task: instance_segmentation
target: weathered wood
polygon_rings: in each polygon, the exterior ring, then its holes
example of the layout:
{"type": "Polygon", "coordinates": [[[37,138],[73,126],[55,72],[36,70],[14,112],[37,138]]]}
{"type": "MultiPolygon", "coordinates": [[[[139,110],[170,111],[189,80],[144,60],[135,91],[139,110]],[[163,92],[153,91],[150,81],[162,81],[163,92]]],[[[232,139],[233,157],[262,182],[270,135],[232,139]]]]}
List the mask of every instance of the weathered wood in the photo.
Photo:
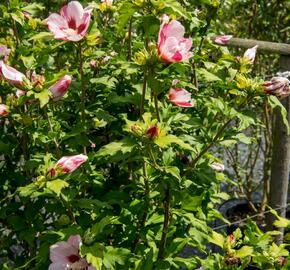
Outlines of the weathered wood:
{"type": "Polygon", "coordinates": [[[287,56],[288,55],[290,55],[290,44],[281,43],[277,43],[265,41],[261,41],[249,39],[235,38],[231,38],[226,45],[226,46],[233,47],[246,48],[250,48],[256,45],[258,45],[258,51],[264,51],[270,53],[275,53],[287,56]]]}
{"type": "MultiPolygon", "coordinates": [[[[275,118],[273,132],[273,148],[272,161],[271,172],[270,187],[269,206],[272,208],[281,208],[280,210],[276,210],[281,217],[285,217],[286,212],[289,177],[290,155],[290,135],[288,135],[286,126],[283,123],[280,113],[277,110],[273,112],[275,118]]],[[[290,70],[290,56],[281,55],[280,62],[280,71],[285,71],[290,70]]],[[[287,118],[290,126],[290,96],[281,101],[283,105],[287,111],[287,118]]],[[[273,215],[269,214],[267,217],[267,225],[268,229],[272,229],[273,220],[277,219],[273,215]]],[[[283,235],[284,229],[280,229],[281,233],[276,239],[277,244],[281,244],[283,241],[283,235]]]]}

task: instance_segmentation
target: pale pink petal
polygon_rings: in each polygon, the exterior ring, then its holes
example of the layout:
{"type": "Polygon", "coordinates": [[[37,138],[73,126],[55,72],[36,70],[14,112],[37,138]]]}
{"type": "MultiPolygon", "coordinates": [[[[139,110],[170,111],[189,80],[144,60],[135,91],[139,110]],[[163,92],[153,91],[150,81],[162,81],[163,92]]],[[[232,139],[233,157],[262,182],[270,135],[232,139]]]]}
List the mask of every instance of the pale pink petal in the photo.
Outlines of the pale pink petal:
{"type": "Polygon", "coordinates": [[[8,57],[11,51],[12,50],[8,49],[5,45],[0,45],[0,60],[3,60],[5,63],[8,59],[8,57]]]}
{"type": "Polygon", "coordinates": [[[170,101],[174,104],[181,107],[193,107],[194,105],[192,102],[191,97],[191,93],[181,88],[171,88],[168,96],[170,101]]]}
{"type": "Polygon", "coordinates": [[[20,84],[24,81],[25,77],[26,76],[22,73],[11,67],[7,65],[2,61],[0,61],[0,73],[4,78],[5,79],[9,81],[10,83],[15,84],[20,84]]]}
{"type": "Polygon", "coordinates": [[[68,3],[66,10],[67,20],[69,28],[76,29],[78,28],[81,22],[83,15],[84,11],[82,5],[77,1],[72,1],[68,3]]]}
{"type": "Polygon", "coordinates": [[[165,37],[174,37],[178,39],[183,38],[184,34],[185,34],[185,30],[183,26],[179,21],[173,20],[168,24],[165,24],[162,28],[161,30],[165,37]]]}
{"type": "Polygon", "coordinates": [[[214,38],[214,42],[217,44],[222,45],[226,45],[228,42],[233,36],[231,35],[219,35],[221,36],[217,36],[214,38]]]}
{"type": "Polygon", "coordinates": [[[79,35],[84,36],[86,33],[90,23],[91,14],[91,10],[87,10],[89,11],[85,11],[79,26],[77,30],[78,34],[81,34],[79,35]]]}
{"type": "Polygon", "coordinates": [[[96,270],[96,268],[92,266],[90,266],[89,265],[88,270],[96,270]]]}
{"type": "Polygon", "coordinates": [[[224,171],[225,167],[223,164],[216,162],[215,162],[210,165],[212,169],[218,172],[220,172],[224,171]]]}
{"type": "Polygon", "coordinates": [[[79,155],[69,156],[62,157],[56,164],[57,167],[61,167],[62,168],[64,173],[70,173],[77,169],[80,165],[84,163],[88,158],[86,155],[80,154],[79,155]]]}
{"type": "Polygon", "coordinates": [[[256,46],[255,46],[251,48],[246,50],[244,54],[244,58],[245,58],[251,62],[252,63],[254,63],[255,58],[258,46],[257,44],[256,46]]]}
{"type": "Polygon", "coordinates": [[[78,249],[68,243],[64,241],[63,241],[55,244],[50,247],[50,259],[52,262],[56,262],[65,263],[69,264],[70,262],[68,258],[70,257],[68,256],[74,255],[78,256],[79,255],[78,251],[79,253],[78,249]]]}
{"type": "Polygon", "coordinates": [[[0,116],[3,116],[4,117],[8,115],[9,113],[9,107],[8,106],[4,104],[0,104],[0,116]]]}
{"type": "Polygon", "coordinates": [[[64,96],[67,91],[72,79],[71,76],[67,75],[65,75],[60,79],[53,85],[48,89],[52,92],[54,99],[54,100],[58,100],[62,97],[64,96]]]}
{"type": "Polygon", "coordinates": [[[48,270],[70,270],[71,268],[70,269],[70,264],[62,262],[54,262],[50,264],[48,270]]]}
{"type": "Polygon", "coordinates": [[[163,45],[160,49],[160,55],[164,61],[172,62],[172,58],[176,52],[178,47],[179,46],[178,41],[175,37],[170,37],[166,39],[163,45]]]}
{"type": "Polygon", "coordinates": [[[77,249],[79,249],[82,243],[82,241],[80,235],[73,235],[69,237],[67,241],[68,243],[77,249]]]}
{"type": "Polygon", "coordinates": [[[62,30],[68,28],[68,26],[67,22],[63,17],[56,13],[52,13],[46,20],[46,24],[48,25],[49,30],[51,30],[53,32],[57,30],[62,30]]]}

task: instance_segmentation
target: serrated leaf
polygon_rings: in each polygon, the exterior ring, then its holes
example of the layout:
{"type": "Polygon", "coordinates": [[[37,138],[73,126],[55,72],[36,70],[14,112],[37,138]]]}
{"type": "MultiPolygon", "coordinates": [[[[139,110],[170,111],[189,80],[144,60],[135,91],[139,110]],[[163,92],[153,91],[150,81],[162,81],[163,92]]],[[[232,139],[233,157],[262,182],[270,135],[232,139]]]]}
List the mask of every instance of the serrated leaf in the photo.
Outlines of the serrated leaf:
{"type": "Polygon", "coordinates": [[[290,220],[289,220],[285,218],[279,217],[278,220],[274,221],[273,225],[279,228],[285,228],[290,226],[290,220]]]}
{"type": "Polygon", "coordinates": [[[201,68],[197,70],[199,75],[207,82],[210,82],[221,81],[221,78],[220,78],[214,74],[210,72],[203,68],[201,68]]]}
{"type": "Polygon", "coordinates": [[[182,140],[175,136],[176,135],[168,134],[170,135],[161,136],[155,139],[155,143],[162,148],[165,148],[171,144],[174,143],[178,145],[182,148],[188,150],[193,150],[193,149],[190,145],[186,143],[182,140]]]}
{"type": "Polygon", "coordinates": [[[123,248],[116,248],[109,246],[105,248],[106,249],[103,260],[104,266],[108,269],[118,269],[117,266],[117,264],[121,265],[125,265],[126,263],[129,259],[131,253],[130,250],[123,248]]]}
{"type": "Polygon", "coordinates": [[[225,240],[224,236],[214,231],[213,230],[212,235],[209,240],[212,243],[221,247],[222,248],[223,248],[225,241],[225,240]]]}
{"type": "Polygon", "coordinates": [[[131,152],[135,146],[135,141],[128,138],[126,138],[122,140],[117,142],[112,142],[104,146],[97,152],[96,156],[99,157],[111,156],[115,155],[119,152],[122,153],[122,154],[131,152]]]}
{"type": "Polygon", "coordinates": [[[80,253],[81,255],[86,257],[87,262],[89,263],[97,269],[95,270],[101,270],[103,265],[103,260],[102,260],[104,253],[105,248],[102,244],[98,243],[93,244],[95,245],[89,246],[82,245],[80,249],[80,253]]]}
{"type": "Polygon", "coordinates": [[[57,180],[53,180],[46,183],[47,188],[51,190],[59,196],[61,192],[62,189],[69,186],[69,184],[63,180],[59,179],[55,179],[57,180]]]}
{"type": "Polygon", "coordinates": [[[243,247],[236,251],[235,255],[240,258],[243,258],[249,256],[253,253],[253,247],[247,246],[243,246],[243,247]]]}
{"type": "Polygon", "coordinates": [[[45,106],[49,101],[51,94],[49,90],[45,89],[44,89],[39,93],[34,93],[35,98],[39,99],[40,103],[40,106],[41,108],[45,106]]]}
{"type": "Polygon", "coordinates": [[[27,40],[29,41],[33,40],[46,39],[51,39],[53,38],[53,34],[49,32],[41,32],[33,36],[29,39],[27,40]]]}
{"type": "Polygon", "coordinates": [[[179,167],[171,166],[165,166],[167,167],[163,167],[164,171],[169,174],[171,175],[179,180],[181,180],[180,172],[178,168],[179,167]]]}
{"type": "Polygon", "coordinates": [[[290,130],[288,121],[287,116],[287,112],[285,108],[278,99],[278,98],[272,95],[271,95],[269,96],[268,97],[268,102],[271,108],[273,109],[278,108],[280,111],[280,115],[281,113],[282,120],[287,129],[288,135],[290,134],[290,130]]]}
{"type": "Polygon", "coordinates": [[[125,1],[120,7],[118,11],[119,13],[118,23],[116,27],[118,32],[123,32],[129,20],[139,8],[135,5],[132,3],[125,1]]]}

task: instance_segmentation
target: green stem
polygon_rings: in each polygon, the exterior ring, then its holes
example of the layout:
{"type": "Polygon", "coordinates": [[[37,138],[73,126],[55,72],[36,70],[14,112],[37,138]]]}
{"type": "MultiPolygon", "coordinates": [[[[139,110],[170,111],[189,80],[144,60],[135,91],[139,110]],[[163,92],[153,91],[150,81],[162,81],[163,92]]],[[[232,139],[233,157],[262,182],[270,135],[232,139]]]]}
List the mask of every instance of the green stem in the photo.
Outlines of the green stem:
{"type": "Polygon", "coordinates": [[[68,215],[70,218],[70,220],[74,223],[72,224],[76,224],[77,223],[73,212],[71,207],[68,202],[65,196],[61,193],[60,192],[60,197],[59,197],[62,203],[67,210],[68,211],[68,215]]]}
{"type": "MultiPolygon", "coordinates": [[[[86,93],[84,76],[83,63],[82,45],[81,43],[78,44],[79,52],[79,68],[81,80],[81,118],[82,126],[85,127],[85,109],[86,93]]],[[[86,156],[87,152],[87,151],[85,146],[84,145],[83,151],[86,156]]]]}
{"type": "Polygon", "coordinates": [[[141,119],[144,112],[144,108],[145,100],[147,85],[147,72],[145,69],[144,73],[143,84],[142,88],[142,92],[140,106],[140,117],[141,119]]]}
{"type": "Polygon", "coordinates": [[[159,123],[160,121],[160,115],[159,110],[158,99],[156,91],[155,90],[153,94],[154,96],[154,102],[155,106],[156,116],[159,123]]]}
{"type": "Polygon", "coordinates": [[[165,189],[165,196],[163,204],[164,206],[164,219],[162,233],[161,242],[160,240],[158,255],[158,260],[160,260],[164,258],[164,254],[166,246],[167,236],[169,226],[170,218],[170,194],[169,187],[168,185],[165,189]]]}

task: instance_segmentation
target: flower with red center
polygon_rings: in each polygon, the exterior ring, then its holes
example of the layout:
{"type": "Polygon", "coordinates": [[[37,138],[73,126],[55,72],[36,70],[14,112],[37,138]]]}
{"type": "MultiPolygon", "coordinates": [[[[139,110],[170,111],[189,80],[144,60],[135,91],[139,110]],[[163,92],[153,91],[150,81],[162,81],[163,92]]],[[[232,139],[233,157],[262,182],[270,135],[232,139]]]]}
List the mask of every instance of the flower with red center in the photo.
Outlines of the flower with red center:
{"type": "Polygon", "coordinates": [[[4,45],[0,45],[0,60],[3,60],[5,63],[8,59],[8,55],[9,56],[11,50],[9,49],[4,45]]]}
{"type": "Polygon", "coordinates": [[[162,24],[160,28],[158,42],[158,53],[161,59],[166,62],[170,63],[175,62],[179,62],[187,60],[192,57],[192,53],[189,52],[192,46],[192,42],[191,38],[184,38],[185,29],[179,21],[173,20],[169,23],[168,20],[169,20],[168,16],[163,16],[163,20],[162,24]]]}
{"type": "Polygon", "coordinates": [[[56,101],[61,99],[65,94],[67,91],[72,79],[71,76],[67,75],[65,75],[60,79],[53,85],[49,88],[49,89],[53,95],[53,99],[56,101]]]}
{"type": "Polygon", "coordinates": [[[223,164],[216,162],[215,162],[210,165],[212,169],[218,172],[220,172],[224,171],[225,168],[223,164]]]}
{"type": "Polygon", "coordinates": [[[247,60],[252,64],[254,63],[257,50],[258,46],[257,44],[256,46],[255,46],[251,48],[246,50],[243,56],[243,58],[247,60]]]}
{"type": "Polygon", "coordinates": [[[61,159],[57,161],[56,166],[62,169],[62,172],[67,173],[71,173],[84,163],[88,158],[86,155],[80,154],[79,155],[69,156],[65,156],[61,158],[61,159]]]}
{"type": "Polygon", "coordinates": [[[0,104],[0,116],[6,117],[9,113],[9,109],[7,105],[3,104],[0,104]]]}
{"type": "Polygon", "coordinates": [[[222,45],[226,45],[231,38],[234,36],[230,35],[220,35],[215,37],[214,38],[214,42],[217,44],[222,45]]]}
{"type": "Polygon", "coordinates": [[[154,138],[158,137],[159,133],[158,127],[155,125],[150,126],[147,130],[146,133],[146,135],[151,139],[156,139],[154,138]]]}
{"type": "Polygon", "coordinates": [[[77,1],[71,1],[66,5],[62,7],[60,11],[60,15],[56,13],[52,13],[46,20],[46,23],[49,29],[54,35],[55,39],[63,40],[68,41],[78,41],[82,39],[86,34],[89,26],[91,14],[92,12],[92,8],[88,6],[84,10],[81,4],[77,1]]]}
{"type": "Polygon", "coordinates": [[[9,66],[4,63],[4,61],[0,60],[0,73],[1,77],[8,81],[10,84],[15,85],[20,85],[24,83],[24,81],[26,78],[24,74],[9,66]]]}
{"type": "Polygon", "coordinates": [[[191,99],[191,93],[182,88],[171,88],[168,95],[169,100],[174,104],[180,107],[193,107],[194,105],[191,99]]]}
{"type": "Polygon", "coordinates": [[[66,242],[64,241],[58,242],[50,247],[50,259],[52,262],[47,270],[71,270],[69,269],[77,270],[81,270],[85,269],[90,270],[95,270],[95,267],[89,265],[86,259],[80,257],[79,250],[82,243],[80,235],[71,235],[66,242]]]}
{"type": "Polygon", "coordinates": [[[274,77],[269,81],[265,82],[262,86],[263,86],[265,92],[268,94],[274,95],[278,97],[282,98],[286,97],[290,95],[290,87],[289,85],[290,83],[288,79],[283,77],[274,77]]]}

